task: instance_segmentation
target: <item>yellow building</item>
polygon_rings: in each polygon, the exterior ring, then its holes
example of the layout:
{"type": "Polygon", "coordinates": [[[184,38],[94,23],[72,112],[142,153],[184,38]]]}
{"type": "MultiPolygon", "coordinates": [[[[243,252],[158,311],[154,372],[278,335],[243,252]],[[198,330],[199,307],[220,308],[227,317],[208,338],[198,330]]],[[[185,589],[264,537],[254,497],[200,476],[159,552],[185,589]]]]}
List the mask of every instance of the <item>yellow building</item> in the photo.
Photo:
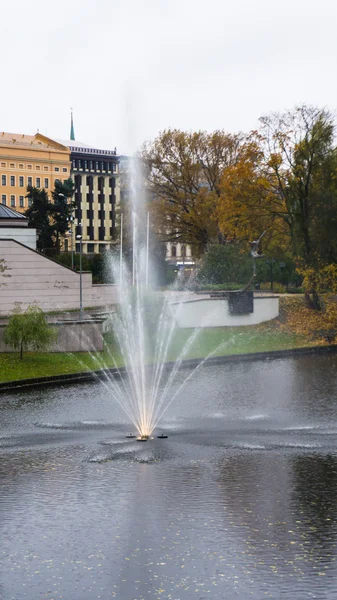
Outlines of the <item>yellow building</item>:
{"type": "Polygon", "coordinates": [[[69,148],[38,133],[33,136],[24,134],[16,134],[0,132],[0,203],[9,206],[20,212],[24,212],[28,207],[27,186],[31,185],[38,188],[43,188],[50,193],[54,188],[54,184],[57,179],[63,181],[70,177],[70,152],[69,148]]]}

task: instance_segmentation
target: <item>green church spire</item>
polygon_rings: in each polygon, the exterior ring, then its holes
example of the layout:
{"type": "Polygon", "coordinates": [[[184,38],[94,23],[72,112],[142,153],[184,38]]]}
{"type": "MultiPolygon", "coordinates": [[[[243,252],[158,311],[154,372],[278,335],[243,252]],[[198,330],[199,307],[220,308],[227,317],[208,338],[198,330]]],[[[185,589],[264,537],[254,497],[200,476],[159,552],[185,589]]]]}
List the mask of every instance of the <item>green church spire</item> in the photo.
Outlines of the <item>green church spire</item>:
{"type": "Polygon", "coordinates": [[[71,109],[71,121],[70,136],[70,140],[75,140],[75,136],[73,120],[73,112],[71,109]]]}

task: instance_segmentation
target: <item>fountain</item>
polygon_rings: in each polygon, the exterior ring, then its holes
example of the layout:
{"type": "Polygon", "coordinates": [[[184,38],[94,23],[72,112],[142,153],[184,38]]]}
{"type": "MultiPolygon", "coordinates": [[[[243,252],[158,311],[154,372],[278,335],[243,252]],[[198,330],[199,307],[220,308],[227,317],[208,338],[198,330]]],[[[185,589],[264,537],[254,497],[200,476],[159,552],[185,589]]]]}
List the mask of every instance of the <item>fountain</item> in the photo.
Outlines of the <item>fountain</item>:
{"type": "MultiPolygon", "coordinates": [[[[120,255],[118,260],[110,257],[110,264],[115,280],[120,282],[118,309],[110,315],[107,321],[107,328],[112,332],[120,350],[125,366],[125,373],[118,372],[118,380],[109,374],[106,383],[114,399],[119,403],[139,434],[138,441],[147,441],[156,427],[164,413],[190,377],[191,373],[175,392],[171,393],[172,387],[181,364],[198,333],[195,328],[174,363],[168,376],[162,377],[168,372],[164,365],[168,361],[175,331],[179,326],[168,308],[169,300],[162,294],[154,291],[150,284],[151,261],[149,255],[149,214],[145,214],[145,204],[138,183],[141,179],[135,164],[131,179],[132,198],[131,227],[132,249],[132,264],[130,268],[123,256],[123,216],[121,215],[120,255]]],[[[163,433],[158,439],[167,439],[163,433]]],[[[111,354],[114,365],[118,369],[116,362],[111,354]]]]}

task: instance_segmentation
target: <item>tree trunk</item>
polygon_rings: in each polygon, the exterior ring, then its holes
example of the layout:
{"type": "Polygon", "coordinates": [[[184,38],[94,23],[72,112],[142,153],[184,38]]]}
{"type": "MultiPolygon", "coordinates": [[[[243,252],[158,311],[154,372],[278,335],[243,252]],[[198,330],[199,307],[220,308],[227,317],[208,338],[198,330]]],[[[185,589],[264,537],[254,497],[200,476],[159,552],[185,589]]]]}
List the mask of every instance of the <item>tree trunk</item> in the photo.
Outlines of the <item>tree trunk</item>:
{"type": "Polygon", "coordinates": [[[20,358],[22,361],[23,357],[23,344],[21,341],[20,348],[20,358]]]}
{"type": "Polygon", "coordinates": [[[318,293],[316,292],[318,291],[313,290],[312,295],[313,295],[313,299],[314,309],[318,311],[322,310],[321,309],[321,305],[318,293]]]}
{"type": "Polygon", "coordinates": [[[309,291],[305,291],[305,300],[307,307],[313,310],[319,311],[321,310],[321,306],[319,297],[318,292],[314,290],[310,293],[312,293],[312,298],[309,291]]]}

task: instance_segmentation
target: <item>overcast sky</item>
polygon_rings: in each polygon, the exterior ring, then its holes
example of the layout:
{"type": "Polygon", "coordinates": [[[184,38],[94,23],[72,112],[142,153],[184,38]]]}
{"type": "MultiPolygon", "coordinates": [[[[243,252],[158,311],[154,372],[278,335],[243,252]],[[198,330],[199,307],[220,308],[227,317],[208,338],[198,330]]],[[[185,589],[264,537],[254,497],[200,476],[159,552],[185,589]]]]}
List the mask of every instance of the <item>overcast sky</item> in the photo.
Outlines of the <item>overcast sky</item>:
{"type": "Polygon", "coordinates": [[[119,153],[130,153],[146,139],[152,138],[165,128],[172,127],[190,130],[223,128],[228,131],[249,130],[257,126],[259,116],[303,103],[337,109],[337,0],[283,0],[279,3],[268,0],[116,0],[19,0],[10,2],[0,1],[1,95],[1,131],[34,133],[38,130],[51,137],[69,138],[71,105],[74,109],[76,139],[103,148],[117,147],[119,153]]]}

